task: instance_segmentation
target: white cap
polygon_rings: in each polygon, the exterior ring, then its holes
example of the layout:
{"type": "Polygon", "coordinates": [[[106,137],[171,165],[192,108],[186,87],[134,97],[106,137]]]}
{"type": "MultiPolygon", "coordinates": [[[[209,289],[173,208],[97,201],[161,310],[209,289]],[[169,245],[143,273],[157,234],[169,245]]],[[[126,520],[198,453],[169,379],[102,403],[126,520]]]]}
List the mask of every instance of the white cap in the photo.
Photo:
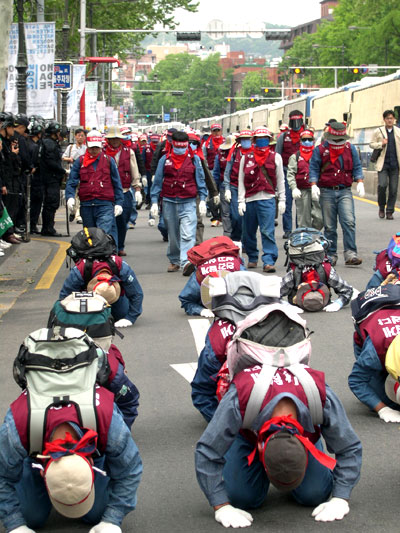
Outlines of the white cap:
{"type": "Polygon", "coordinates": [[[100,131],[96,130],[92,130],[88,132],[87,137],[87,146],[90,147],[98,147],[102,148],[103,142],[103,137],[100,131]]]}

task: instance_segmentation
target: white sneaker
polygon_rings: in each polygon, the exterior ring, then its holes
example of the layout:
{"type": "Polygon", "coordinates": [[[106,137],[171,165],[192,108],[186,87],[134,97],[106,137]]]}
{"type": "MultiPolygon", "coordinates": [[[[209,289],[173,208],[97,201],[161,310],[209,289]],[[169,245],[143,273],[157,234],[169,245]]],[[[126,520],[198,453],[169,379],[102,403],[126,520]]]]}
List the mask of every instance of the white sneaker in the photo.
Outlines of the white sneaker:
{"type": "Polygon", "coordinates": [[[5,254],[3,250],[0,250],[0,257],[4,256],[5,254]]]}
{"type": "Polygon", "coordinates": [[[0,249],[7,249],[11,247],[12,245],[11,243],[7,243],[7,242],[1,239],[0,240],[0,249]]]}

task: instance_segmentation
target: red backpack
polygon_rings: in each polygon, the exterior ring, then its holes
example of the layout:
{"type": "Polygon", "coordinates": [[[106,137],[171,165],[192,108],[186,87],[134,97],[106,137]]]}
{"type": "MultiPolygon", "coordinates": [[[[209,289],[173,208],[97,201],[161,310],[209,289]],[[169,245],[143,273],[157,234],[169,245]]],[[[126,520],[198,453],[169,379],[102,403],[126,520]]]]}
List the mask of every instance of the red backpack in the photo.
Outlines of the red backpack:
{"type": "Polygon", "coordinates": [[[189,261],[196,266],[208,260],[221,255],[227,255],[239,257],[240,251],[239,247],[228,237],[224,236],[217,236],[209,239],[200,244],[193,247],[189,250],[187,256],[189,261]]]}

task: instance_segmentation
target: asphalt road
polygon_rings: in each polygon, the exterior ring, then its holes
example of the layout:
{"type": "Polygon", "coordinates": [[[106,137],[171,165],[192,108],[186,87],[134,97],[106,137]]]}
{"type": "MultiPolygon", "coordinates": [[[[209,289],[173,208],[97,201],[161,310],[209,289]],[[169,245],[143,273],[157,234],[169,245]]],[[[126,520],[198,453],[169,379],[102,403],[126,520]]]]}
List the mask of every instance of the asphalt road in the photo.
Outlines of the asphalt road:
{"type": "MultiPolygon", "coordinates": [[[[144,290],[144,312],[133,327],[123,331],[125,337],[116,341],[126,360],[129,374],[141,392],[139,416],[133,427],[133,436],[140,450],[144,465],[143,477],[139,488],[137,509],[127,516],[123,524],[123,532],[160,533],[184,532],[203,533],[222,532],[222,527],[214,521],[213,512],[197,484],[194,468],[194,449],[196,443],[206,424],[191,403],[189,382],[170,365],[194,363],[197,357],[195,344],[188,318],[180,308],[177,296],[187,279],[179,273],[167,273],[166,245],[157,230],[147,226],[147,211],[140,211],[136,229],[127,232],[127,260],[134,270],[144,290]]],[[[398,532],[397,508],[400,481],[398,459],[399,425],[383,423],[354,397],[347,386],[347,378],[353,363],[352,338],[353,327],[349,307],[333,314],[323,313],[304,315],[313,334],[312,366],[325,372],[327,381],[340,397],[351,421],[363,444],[363,463],[361,480],[354,490],[350,504],[350,513],[343,521],[330,524],[317,524],[311,516],[312,509],[302,507],[272,489],[263,507],[254,512],[253,532],[329,531],[354,532],[398,532]]],[[[62,265],[50,289],[34,289],[57,249],[57,245],[40,239],[24,245],[26,279],[30,281],[0,323],[1,348],[0,353],[0,416],[4,416],[8,406],[20,392],[12,377],[12,362],[24,337],[30,332],[46,325],[48,314],[68,271],[62,265]]],[[[374,258],[373,252],[386,246],[392,234],[398,229],[398,213],[394,221],[378,220],[376,206],[356,200],[357,226],[357,244],[364,263],[359,268],[346,267],[341,253],[337,267],[339,273],[361,291],[371,275],[374,258]]],[[[88,531],[89,527],[76,521],[69,521],[53,513],[44,531],[53,532],[88,531]]],[[[285,273],[282,228],[277,227],[277,240],[280,250],[277,274],[285,273]]],[[[10,267],[12,258],[9,254],[0,261],[0,278],[10,267]]],[[[206,237],[222,234],[222,228],[211,228],[207,218],[206,237]]],[[[7,296],[7,286],[1,285],[0,295],[7,296]]],[[[73,223],[71,230],[77,231],[82,227],[73,223]]],[[[57,229],[64,230],[60,217],[57,229]]]]}

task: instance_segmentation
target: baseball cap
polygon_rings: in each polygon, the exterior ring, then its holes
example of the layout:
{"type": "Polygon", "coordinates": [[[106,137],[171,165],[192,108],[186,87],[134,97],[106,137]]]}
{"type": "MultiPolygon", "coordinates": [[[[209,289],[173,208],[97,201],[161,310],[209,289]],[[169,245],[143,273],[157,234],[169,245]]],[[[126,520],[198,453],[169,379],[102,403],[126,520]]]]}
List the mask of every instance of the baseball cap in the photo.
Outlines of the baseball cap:
{"type": "Polygon", "coordinates": [[[214,124],[212,124],[210,129],[212,130],[210,131],[217,130],[222,130],[222,126],[220,124],[216,123],[214,124]]]}
{"type": "Polygon", "coordinates": [[[269,129],[264,127],[265,128],[257,128],[254,132],[253,136],[256,137],[263,137],[267,136],[271,138],[273,137],[273,135],[269,129]]]}
{"type": "Polygon", "coordinates": [[[299,285],[295,298],[293,299],[293,303],[303,309],[310,312],[316,312],[321,310],[329,303],[330,297],[330,291],[326,285],[317,281],[313,281],[311,282],[304,282],[299,285]]]}
{"type": "Polygon", "coordinates": [[[97,294],[103,297],[110,305],[114,303],[119,299],[121,292],[120,284],[112,278],[112,276],[107,272],[101,271],[93,278],[89,282],[87,288],[88,291],[92,291],[97,294]]]}
{"type": "Polygon", "coordinates": [[[101,133],[97,130],[92,130],[87,134],[87,138],[86,140],[88,148],[93,147],[99,147],[101,148],[103,144],[103,138],[101,133]]]}

